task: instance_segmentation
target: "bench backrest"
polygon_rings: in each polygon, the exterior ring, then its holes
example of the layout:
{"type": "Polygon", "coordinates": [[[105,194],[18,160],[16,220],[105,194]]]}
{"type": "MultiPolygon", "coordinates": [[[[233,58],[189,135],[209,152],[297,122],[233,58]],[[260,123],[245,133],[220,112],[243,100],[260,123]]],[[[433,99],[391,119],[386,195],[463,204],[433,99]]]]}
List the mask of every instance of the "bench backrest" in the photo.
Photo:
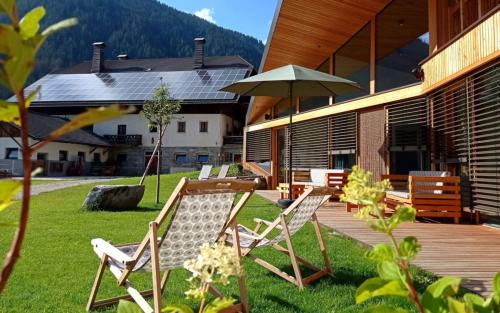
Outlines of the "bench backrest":
{"type": "MultiPolygon", "coordinates": [[[[449,177],[449,172],[443,171],[410,171],[408,176],[425,177],[449,177]]],[[[444,182],[416,182],[417,186],[436,186],[436,187],[445,185],[442,183],[444,182]]],[[[441,190],[417,190],[417,193],[428,193],[441,194],[444,192],[441,190]]]]}
{"type": "Polygon", "coordinates": [[[324,184],[326,187],[326,174],[329,173],[345,173],[346,171],[347,170],[339,169],[312,169],[311,168],[310,173],[311,182],[324,184]]]}

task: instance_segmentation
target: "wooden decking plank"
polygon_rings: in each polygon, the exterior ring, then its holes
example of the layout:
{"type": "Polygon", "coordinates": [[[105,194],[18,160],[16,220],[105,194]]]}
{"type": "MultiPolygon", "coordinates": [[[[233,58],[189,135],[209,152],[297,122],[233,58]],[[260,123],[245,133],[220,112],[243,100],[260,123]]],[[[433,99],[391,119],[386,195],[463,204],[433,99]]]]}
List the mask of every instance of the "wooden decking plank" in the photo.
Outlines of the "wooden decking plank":
{"type": "MultiPolygon", "coordinates": [[[[500,271],[500,233],[500,229],[482,225],[474,225],[415,222],[402,225],[395,233],[396,237],[400,239],[406,236],[416,236],[422,245],[422,251],[413,263],[418,266],[439,276],[459,276],[464,278],[463,286],[484,296],[489,295],[492,291],[492,279],[496,272],[500,271]]],[[[381,242],[387,242],[385,235],[373,231],[363,222],[354,217],[355,210],[351,213],[346,212],[344,204],[334,203],[328,203],[319,210],[317,215],[321,223],[339,233],[368,246],[381,242]]],[[[262,193],[258,191],[260,195],[274,202],[280,197],[276,191],[266,191],[262,193]]]]}

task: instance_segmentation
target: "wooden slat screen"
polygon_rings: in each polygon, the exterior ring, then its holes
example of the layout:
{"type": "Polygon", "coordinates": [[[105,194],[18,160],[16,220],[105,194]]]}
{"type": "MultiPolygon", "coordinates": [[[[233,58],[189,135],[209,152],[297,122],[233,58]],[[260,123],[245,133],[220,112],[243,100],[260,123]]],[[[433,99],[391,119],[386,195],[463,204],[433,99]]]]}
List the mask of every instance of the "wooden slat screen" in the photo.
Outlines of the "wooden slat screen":
{"type": "MultiPolygon", "coordinates": [[[[328,168],[328,118],[326,117],[295,123],[293,125],[293,136],[292,140],[293,146],[292,155],[294,168],[328,168]]],[[[286,142],[285,147],[288,147],[288,142],[286,142]]],[[[286,151],[287,159],[288,159],[288,151],[286,151]]],[[[286,166],[288,166],[288,160],[286,160],[286,166]]]]}
{"type": "Polygon", "coordinates": [[[272,146],[271,133],[271,129],[265,129],[247,133],[246,146],[246,160],[249,162],[260,162],[267,161],[271,160],[271,152],[272,146]]]}
{"type": "Polygon", "coordinates": [[[348,112],[334,115],[329,118],[330,142],[330,154],[355,154],[357,147],[357,112],[348,112]]]}
{"type": "Polygon", "coordinates": [[[465,81],[459,81],[448,87],[429,96],[429,110],[432,117],[432,147],[433,159],[435,163],[459,163],[466,162],[467,158],[469,137],[467,121],[468,115],[468,111],[467,94],[465,81]]]}
{"type": "Polygon", "coordinates": [[[481,71],[475,75],[467,79],[467,87],[469,114],[470,131],[469,174],[472,186],[472,200],[475,209],[492,214],[500,215],[500,62],[497,63],[481,71]]]}
{"type": "Polygon", "coordinates": [[[392,104],[386,106],[387,113],[386,124],[386,148],[390,151],[405,151],[425,150],[427,146],[428,136],[428,121],[427,102],[426,98],[419,98],[392,104]]]}

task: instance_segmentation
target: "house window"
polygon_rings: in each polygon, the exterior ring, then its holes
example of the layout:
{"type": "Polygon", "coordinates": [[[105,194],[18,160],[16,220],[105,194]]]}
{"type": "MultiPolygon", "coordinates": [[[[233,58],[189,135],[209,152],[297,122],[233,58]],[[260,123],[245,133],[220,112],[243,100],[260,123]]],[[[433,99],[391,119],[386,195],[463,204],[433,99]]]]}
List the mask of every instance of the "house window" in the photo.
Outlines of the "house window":
{"type": "Polygon", "coordinates": [[[62,150],[60,150],[59,153],[59,161],[68,161],[68,151],[62,150]]]}
{"type": "Polygon", "coordinates": [[[127,154],[118,154],[117,157],[116,161],[118,162],[116,163],[123,163],[127,161],[127,154]]]}
{"type": "Polygon", "coordinates": [[[201,154],[197,156],[197,161],[201,163],[207,163],[209,160],[209,155],[205,154],[201,154]]]}
{"type": "Polygon", "coordinates": [[[118,125],[117,132],[118,135],[126,135],[126,125],[121,124],[123,125],[118,125]]]}
{"type": "Polygon", "coordinates": [[[17,148],[7,148],[6,151],[5,159],[18,159],[19,157],[19,149],[17,148]]]}
{"type": "Polygon", "coordinates": [[[186,131],[186,122],[184,121],[178,121],[177,126],[177,132],[180,133],[185,133],[186,131]]]}
{"type": "Polygon", "coordinates": [[[78,159],[79,161],[84,162],[85,162],[85,152],[80,151],[77,153],[78,159]]]}
{"type": "Polygon", "coordinates": [[[184,163],[188,162],[187,154],[183,153],[176,153],[175,156],[175,161],[178,163],[184,163]]]}
{"type": "Polygon", "coordinates": [[[200,125],[199,130],[200,133],[204,133],[208,132],[208,122],[206,121],[200,121],[200,125]]]}
{"type": "Polygon", "coordinates": [[[94,153],[93,156],[93,162],[101,162],[101,157],[100,153],[94,153]]]}
{"type": "Polygon", "coordinates": [[[158,130],[157,124],[156,123],[152,123],[148,125],[149,131],[151,133],[156,133],[158,130]]]}

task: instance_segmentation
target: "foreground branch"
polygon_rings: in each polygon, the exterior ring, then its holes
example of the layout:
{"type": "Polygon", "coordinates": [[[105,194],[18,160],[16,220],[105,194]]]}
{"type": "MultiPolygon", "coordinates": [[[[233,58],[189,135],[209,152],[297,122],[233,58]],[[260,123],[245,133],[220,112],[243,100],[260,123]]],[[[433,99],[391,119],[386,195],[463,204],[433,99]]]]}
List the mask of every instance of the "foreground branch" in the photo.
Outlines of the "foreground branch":
{"type": "Polygon", "coordinates": [[[21,129],[21,137],[23,149],[22,148],[23,168],[23,184],[22,205],[18,227],[14,236],[11,246],[4,263],[0,277],[0,293],[5,289],[8,280],[11,275],[15,265],[20,256],[20,251],[24,240],[29,214],[30,191],[31,187],[31,151],[29,147],[29,143],[27,117],[28,114],[24,97],[24,91],[16,93],[16,95],[19,105],[21,129]]]}

